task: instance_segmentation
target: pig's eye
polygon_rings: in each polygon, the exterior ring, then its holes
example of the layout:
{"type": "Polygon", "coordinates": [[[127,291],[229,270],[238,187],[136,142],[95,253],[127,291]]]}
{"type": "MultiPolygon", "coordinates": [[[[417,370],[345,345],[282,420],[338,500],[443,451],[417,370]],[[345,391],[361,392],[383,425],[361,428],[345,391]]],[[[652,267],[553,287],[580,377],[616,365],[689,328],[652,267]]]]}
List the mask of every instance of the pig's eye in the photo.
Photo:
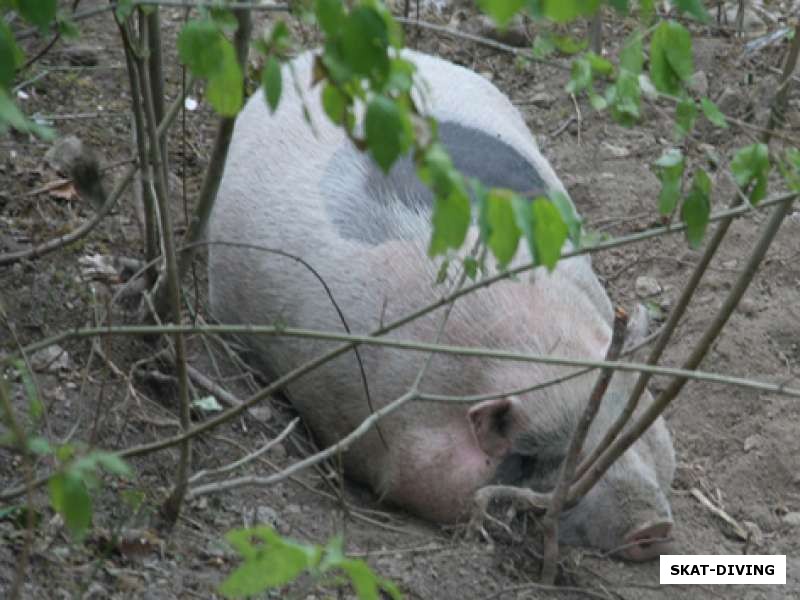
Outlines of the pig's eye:
{"type": "Polygon", "coordinates": [[[536,456],[529,455],[512,452],[506,456],[497,468],[494,479],[494,483],[500,485],[521,485],[532,478],[537,466],[537,460],[536,456]]]}

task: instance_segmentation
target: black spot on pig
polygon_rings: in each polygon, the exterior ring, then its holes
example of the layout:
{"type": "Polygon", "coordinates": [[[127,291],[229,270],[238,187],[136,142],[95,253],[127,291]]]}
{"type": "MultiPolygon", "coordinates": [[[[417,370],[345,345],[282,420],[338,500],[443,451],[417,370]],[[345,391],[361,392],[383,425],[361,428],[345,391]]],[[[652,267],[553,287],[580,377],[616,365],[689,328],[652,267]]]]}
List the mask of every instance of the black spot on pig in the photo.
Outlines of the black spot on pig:
{"type": "MultiPolygon", "coordinates": [[[[413,162],[409,156],[400,157],[387,175],[377,167],[368,155],[357,153],[349,144],[336,152],[327,166],[326,173],[321,185],[327,211],[340,236],[373,245],[377,245],[390,239],[409,239],[414,232],[403,229],[403,223],[408,221],[407,217],[427,217],[431,212],[434,198],[431,192],[418,178],[413,162]]],[[[514,148],[494,135],[453,122],[444,121],[439,124],[439,138],[450,154],[455,167],[465,176],[476,179],[487,187],[503,187],[531,197],[546,193],[546,186],[533,165],[514,148]]]]}

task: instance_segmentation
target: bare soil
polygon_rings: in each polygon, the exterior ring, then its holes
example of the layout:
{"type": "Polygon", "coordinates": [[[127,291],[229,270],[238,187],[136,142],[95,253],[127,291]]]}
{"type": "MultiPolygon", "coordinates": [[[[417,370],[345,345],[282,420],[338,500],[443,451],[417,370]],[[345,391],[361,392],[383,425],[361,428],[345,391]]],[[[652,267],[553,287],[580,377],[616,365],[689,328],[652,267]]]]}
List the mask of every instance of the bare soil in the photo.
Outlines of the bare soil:
{"type": "MultiPolygon", "coordinates": [[[[557,592],[536,587],[539,564],[532,536],[495,536],[494,544],[426,523],[380,505],[366,491],[340,481],[332,464],[270,487],[248,487],[191,501],[170,534],[152,528],[154,514],[170,489],[178,454],[174,449],[133,459],[136,476],[129,482],[107,477],[94,494],[94,526],[85,544],[71,543],[42,489],[35,494],[38,521],[23,598],[213,598],[218,583],[235,568],[238,559],[222,539],[226,530],[269,521],[283,534],[323,544],[332,534],[343,533],[348,553],[365,557],[379,574],[396,582],[409,598],[554,598],[695,599],[727,596],[749,600],[800,597],[800,407],[796,399],[725,386],[690,383],[667,413],[679,463],[672,493],[678,551],[687,554],[787,554],[787,586],[764,587],[658,586],[658,563],[628,564],[587,549],[567,549],[557,592]],[[698,500],[699,491],[748,533],[747,540],[698,500]],[[134,490],[144,492],[144,505],[136,514],[123,499],[134,490]]],[[[672,141],[669,105],[647,105],[642,125],[628,130],[563,92],[570,60],[558,57],[547,64],[522,64],[507,53],[424,30],[409,29],[408,44],[472,68],[489,77],[517,103],[591,228],[614,235],[634,233],[657,223],[658,182],[650,166],[672,141]]],[[[148,361],[130,377],[135,362],[152,357],[161,347],[151,341],[125,339],[102,344],[104,359],[85,341],[63,343],[70,361],[64,368],[36,373],[36,384],[47,411],[36,432],[56,442],[84,440],[104,449],[120,449],[177,433],[177,408],[171,368],[158,360],[148,361]]],[[[76,134],[100,152],[109,189],[132,155],[128,88],[123,56],[111,17],[106,14],[81,23],[82,39],[58,43],[25,74],[27,99],[19,101],[27,113],[52,117],[60,134],[76,134]],[[74,67],[65,48],[91,45],[97,66],[74,67]]],[[[105,310],[106,288],[83,277],[79,259],[92,253],[141,258],[142,240],[130,192],[117,211],[83,240],[48,256],[0,268],[0,307],[8,317],[0,326],[0,355],[55,333],[90,324],[105,310]]],[[[742,303],[702,366],[706,370],[796,386],[800,368],[800,213],[789,218],[742,303]]],[[[0,253],[21,249],[71,229],[91,215],[91,207],[79,198],[62,199],[40,189],[57,177],[42,161],[49,144],[12,132],[0,140],[0,253]]],[[[786,43],[776,44],[745,56],[742,42],[719,28],[695,28],[696,70],[706,73],[709,97],[716,100],[727,89],[724,109],[753,125],[764,124],[786,43]]],[[[666,316],[699,256],[679,234],[596,254],[594,263],[615,302],[627,308],[646,300],[658,318],[666,316]],[[637,297],[635,283],[639,276],[654,277],[662,291],[647,299],[637,297]]],[[[679,365],[723,302],[767,216],[761,211],[735,223],[666,355],[666,363],[679,365]]],[[[211,147],[216,122],[200,96],[200,108],[178,121],[168,144],[176,227],[182,232],[211,147]]],[[[194,445],[193,471],[225,465],[271,440],[294,415],[284,400],[278,398],[205,436],[194,445]]],[[[751,142],[759,131],[736,126],[721,132],[701,124],[685,149],[692,165],[713,169],[715,210],[726,207],[734,197],[727,166],[732,150],[751,142]],[[719,168],[711,168],[708,155],[718,155],[719,168]]],[[[12,519],[0,517],[0,595],[10,587],[25,538],[24,527],[12,519]]],[[[271,473],[310,451],[310,437],[301,429],[244,471],[256,474],[271,473]]],[[[184,15],[178,10],[163,10],[168,98],[175,98],[182,78],[173,54],[175,37],[184,15]]],[[[320,587],[306,580],[266,597],[323,598],[353,597],[350,588],[320,587]]],[[[19,485],[23,479],[19,456],[0,448],[0,490],[19,485]]],[[[800,126],[800,91],[794,81],[782,136],[797,143],[800,126]]],[[[605,28],[606,51],[615,55],[629,25],[617,17],[605,28]]],[[[474,13],[445,8],[444,14],[425,13],[426,20],[468,27],[474,13]]],[[[207,374],[216,373],[199,339],[191,342],[191,362],[207,374]]],[[[201,257],[197,265],[198,283],[185,286],[191,302],[202,307],[204,270],[201,257]]],[[[241,378],[223,381],[239,398],[250,394],[252,382],[241,378]]],[[[25,423],[28,410],[20,381],[13,384],[15,406],[25,423]]],[[[315,43],[312,29],[292,23],[293,31],[306,46],[315,43]]],[[[47,40],[34,37],[23,42],[31,57],[47,40]]],[[[35,465],[42,475],[54,466],[47,458],[35,465]]],[[[132,318],[116,308],[115,324],[132,318]]],[[[662,389],[667,381],[656,378],[652,389],[662,389]]],[[[783,189],[775,176],[771,192],[783,189]]]]}

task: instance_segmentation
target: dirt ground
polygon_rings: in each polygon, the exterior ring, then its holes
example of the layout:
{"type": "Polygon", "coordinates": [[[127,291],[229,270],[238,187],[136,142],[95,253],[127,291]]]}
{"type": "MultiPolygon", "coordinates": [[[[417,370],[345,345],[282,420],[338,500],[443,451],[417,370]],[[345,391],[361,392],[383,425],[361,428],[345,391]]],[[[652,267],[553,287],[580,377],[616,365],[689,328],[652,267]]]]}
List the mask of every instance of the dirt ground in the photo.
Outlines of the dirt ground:
{"type": "MultiPolygon", "coordinates": [[[[658,563],[628,564],[587,549],[568,549],[558,591],[537,588],[538,562],[530,540],[479,541],[379,506],[368,492],[339,482],[330,465],[267,488],[244,488],[191,501],[171,535],[150,529],[153,513],[169,491],[178,453],[175,449],[131,460],[137,476],[128,482],[108,478],[94,498],[94,526],[85,545],[71,545],[42,491],[35,495],[40,517],[23,596],[27,598],[214,598],[216,586],[238,562],[221,537],[232,528],[267,521],[294,538],[323,543],[332,535],[343,532],[349,554],[365,557],[379,574],[396,582],[408,598],[551,598],[695,599],[727,596],[749,600],[800,597],[800,407],[796,399],[730,387],[691,382],[669,410],[666,417],[675,442],[678,466],[672,492],[677,551],[687,554],[786,554],[788,585],[768,587],[658,586],[658,563]],[[136,514],[123,499],[134,489],[145,493],[144,506],[136,514]],[[748,539],[698,499],[700,495],[731,517],[748,539]]],[[[658,182],[650,167],[672,140],[666,105],[647,106],[642,126],[629,130],[594,112],[583,97],[575,103],[563,90],[569,74],[567,58],[523,66],[507,53],[426,30],[409,29],[408,44],[466,65],[489,77],[515,101],[591,228],[618,236],[656,225],[658,182]]],[[[69,363],[35,375],[47,412],[39,432],[56,441],[84,440],[106,449],[121,448],[175,434],[177,427],[175,392],[168,366],[149,360],[129,378],[136,361],[150,358],[160,348],[143,341],[123,340],[102,346],[105,359],[83,342],[64,343],[69,363]]],[[[25,74],[25,112],[51,118],[60,134],[74,133],[100,151],[109,189],[131,155],[129,93],[122,54],[109,14],[81,22],[82,39],[58,43],[25,74]],[[75,66],[75,46],[89,46],[96,66],[75,66]]],[[[57,332],[92,323],[105,301],[82,275],[79,258],[96,253],[141,258],[141,235],[130,193],[117,210],[86,238],[51,255],[0,269],[0,305],[9,317],[0,327],[0,355],[57,332]]],[[[800,364],[800,212],[790,216],[741,305],[702,366],[706,370],[797,386],[800,364]]],[[[79,198],[62,198],[41,189],[57,177],[44,164],[45,142],[13,133],[0,140],[0,253],[17,250],[71,229],[92,213],[79,198]]],[[[707,95],[750,124],[763,124],[786,46],[783,42],[746,56],[742,41],[717,28],[695,28],[695,62],[707,81],[707,95]]],[[[636,280],[652,276],[661,291],[646,299],[656,316],[664,319],[699,256],[679,234],[597,254],[594,263],[615,302],[630,308],[637,303],[636,280]]],[[[738,274],[767,214],[763,211],[735,223],[667,353],[665,363],[678,365],[709,323],[738,274]]],[[[213,139],[215,121],[204,103],[178,121],[169,143],[171,182],[179,234],[199,185],[213,139]]],[[[285,401],[278,398],[196,442],[193,470],[222,466],[257,448],[276,435],[293,416],[285,401]]],[[[719,156],[720,168],[714,172],[714,209],[726,207],[734,193],[726,168],[732,150],[750,142],[757,131],[735,127],[717,132],[701,125],[685,149],[693,165],[709,165],[708,155],[719,156]]],[[[0,595],[11,584],[25,532],[14,520],[0,518],[0,595]]],[[[247,469],[256,475],[271,472],[310,452],[310,437],[301,429],[247,469]]],[[[266,597],[352,598],[349,588],[321,588],[303,580],[290,589],[266,597]]],[[[0,490],[22,482],[19,457],[0,448],[0,490]]],[[[800,130],[800,87],[793,81],[783,136],[796,141],[800,130]]],[[[426,20],[470,29],[474,13],[446,8],[442,14],[425,13],[426,20]]],[[[614,56],[629,24],[615,18],[605,31],[606,51],[614,56]]],[[[171,58],[182,12],[164,10],[164,37],[171,58]]],[[[202,342],[191,341],[191,364],[213,373],[202,342]]],[[[170,57],[166,85],[171,100],[180,88],[180,73],[170,57]]],[[[242,398],[253,389],[251,379],[236,378],[223,382],[242,398]]],[[[203,297],[204,266],[198,262],[199,284],[186,286],[190,299],[203,297]]],[[[293,31],[305,45],[314,44],[312,29],[294,24],[293,31]]],[[[26,413],[20,382],[14,384],[15,408],[26,413]]],[[[31,57],[46,41],[37,37],[24,42],[31,57]]],[[[131,319],[122,309],[116,308],[115,323],[131,319]]],[[[42,459],[36,468],[44,474],[53,464],[42,459]]],[[[780,191],[780,182],[773,176],[771,193],[780,191]]],[[[666,380],[654,379],[653,390],[663,388],[666,380]]]]}

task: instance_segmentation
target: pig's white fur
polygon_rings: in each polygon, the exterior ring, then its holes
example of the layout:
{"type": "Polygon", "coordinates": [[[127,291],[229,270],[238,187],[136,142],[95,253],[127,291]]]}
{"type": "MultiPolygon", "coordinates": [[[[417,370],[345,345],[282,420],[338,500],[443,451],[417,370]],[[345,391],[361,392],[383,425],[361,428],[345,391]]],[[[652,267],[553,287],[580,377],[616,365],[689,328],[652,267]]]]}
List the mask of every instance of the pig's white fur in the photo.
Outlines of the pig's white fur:
{"type": "MultiPolygon", "coordinates": [[[[325,169],[335,152],[351,152],[354,178],[364,166],[360,155],[322,113],[319,87],[309,90],[311,54],[305,54],[292,63],[317,135],[304,120],[300,100],[284,68],[284,93],[275,116],[270,116],[260,92],[250,99],[238,120],[210,229],[210,240],[252,243],[285,251],[307,260],[325,279],[353,331],[367,333],[437,299],[445,290],[433,285],[437,266],[425,255],[430,233],[430,216],[415,214],[398,203],[391,218],[403,222],[404,237],[373,246],[341,236],[327,215],[322,190],[325,169]]],[[[514,281],[504,281],[457,301],[441,342],[602,359],[609,342],[612,313],[608,298],[586,257],[562,261],[551,275],[539,269],[514,281]]],[[[381,424],[388,450],[373,431],[343,455],[348,472],[390,500],[429,518],[447,522],[462,517],[473,491],[491,479],[499,462],[483,453],[470,426],[466,405],[413,403],[381,424]]],[[[340,331],[344,328],[316,278],[294,261],[253,250],[213,245],[209,248],[209,288],[213,314],[224,323],[285,323],[293,326],[340,331]]],[[[611,548],[642,520],[671,518],[666,497],[674,466],[671,441],[661,420],[648,435],[623,456],[592,494],[594,505],[584,503],[567,516],[566,539],[611,548]],[[595,507],[610,514],[592,515],[595,507]]],[[[518,111],[490,82],[471,71],[434,57],[407,51],[429,88],[424,104],[431,115],[495,134],[529,160],[549,187],[564,191],[561,183],[541,153],[518,111]]],[[[369,413],[354,354],[349,352],[288,387],[293,403],[323,444],[333,443],[357,426],[369,413]]],[[[565,374],[570,369],[436,355],[421,384],[423,392],[464,395],[519,388],[565,374]]],[[[564,443],[592,387],[594,374],[515,399],[512,429],[564,443]]],[[[407,391],[425,360],[425,355],[382,348],[361,347],[374,407],[383,406],[407,391]]],[[[281,374],[333,347],[323,341],[247,339],[265,370],[281,374]]],[[[598,439],[624,402],[631,378],[618,374],[589,438],[598,439]]],[[[442,315],[441,309],[389,334],[400,338],[434,341],[442,315]]],[[[365,199],[365,219],[387,219],[386,208],[376,209],[365,199]]],[[[527,252],[520,252],[517,261],[529,260],[527,252]]],[[[337,195],[328,186],[325,198],[337,195]]]]}

